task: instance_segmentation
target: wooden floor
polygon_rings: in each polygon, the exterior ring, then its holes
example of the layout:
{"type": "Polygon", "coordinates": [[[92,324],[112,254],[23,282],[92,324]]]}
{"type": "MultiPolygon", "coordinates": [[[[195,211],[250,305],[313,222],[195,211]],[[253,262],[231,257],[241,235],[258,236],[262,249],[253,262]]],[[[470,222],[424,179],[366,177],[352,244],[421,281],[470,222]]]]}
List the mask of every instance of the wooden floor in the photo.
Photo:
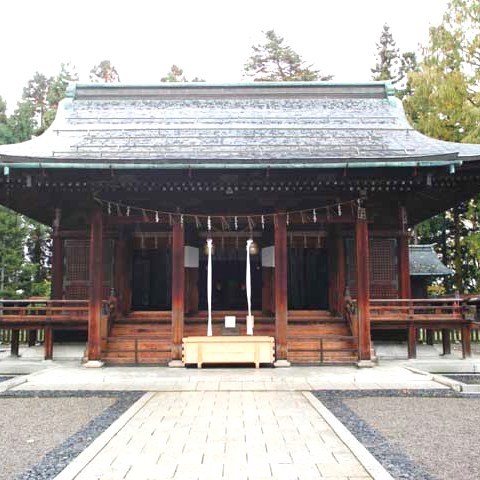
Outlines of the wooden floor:
{"type": "MultiPolygon", "coordinates": [[[[289,315],[288,336],[288,360],[295,364],[341,364],[354,363],[357,358],[357,348],[356,339],[352,337],[346,322],[340,318],[332,316],[329,311],[290,311],[289,315]]],[[[171,312],[136,311],[123,318],[118,319],[112,326],[109,336],[102,341],[103,360],[111,364],[167,364],[171,357],[171,312]]],[[[202,336],[207,334],[207,312],[200,312],[195,315],[185,315],[184,336],[202,336]]],[[[222,311],[213,313],[213,335],[223,335],[224,315],[236,315],[239,335],[246,335],[245,312],[222,311]]],[[[273,315],[265,315],[260,312],[253,312],[255,319],[254,335],[271,336],[275,337],[275,323],[273,315]]]]}

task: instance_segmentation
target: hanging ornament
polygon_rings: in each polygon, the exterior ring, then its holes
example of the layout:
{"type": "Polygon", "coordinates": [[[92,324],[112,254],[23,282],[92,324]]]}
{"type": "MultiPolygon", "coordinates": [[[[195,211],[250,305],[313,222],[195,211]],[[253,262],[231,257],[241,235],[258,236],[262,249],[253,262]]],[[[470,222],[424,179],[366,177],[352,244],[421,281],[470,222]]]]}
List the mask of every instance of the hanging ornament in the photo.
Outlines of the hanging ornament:
{"type": "Polygon", "coordinates": [[[313,219],[314,223],[317,223],[317,216],[316,209],[313,209],[313,219]]]}
{"type": "Polygon", "coordinates": [[[342,210],[340,202],[337,206],[338,216],[342,216],[342,210]]]}
{"type": "Polygon", "coordinates": [[[195,216],[195,220],[196,228],[198,229],[202,227],[202,225],[200,221],[198,216],[195,216]]]}
{"type": "Polygon", "coordinates": [[[265,220],[264,215],[261,216],[261,220],[262,230],[266,229],[265,228],[265,220]]]}
{"type": "Polygon", "coordinates": [[[184,222],[184,216],[182,213],[180,216],[180,224],[183,228],[184,222]]]}
{"type": "Polygon", "coordinates": [[[130,206],[127,206],[126,213],[127,217],[130,216],[130,206]]]}
{"type": "Polygon", "coordinates": [[[123,216],[121,209],[121,208],[120,204],[116,204],[117,216],[123,216]]]}
{"type": "Polygon", "coordinates": [[[108,215],[111,215],[111,204],[109,201],[107,207],[108,215]]]}
{"type": "Polygon", "coordinates": [[[235,230],[238,230],[238,219],[236,215],[234,218],[234,222],[235,230]]]}
{"type": "Polygon", "coordinates": [[[207,221],[207,227],[208,231],[211,231],[211,218],[212,217],[208,216],[207,221]]]}
{"type": "Polygon", "coordinates": [[[158,223],[159,223],[159,213],[157,210],[155,213],[155,222],[158,223]]]}
{"type": "Polygon", "coordinates": [[[305,222],[304,213],[303,211],[301,212],[300,212],[302,224],[306,223],[305,222]]]}
{"type": "Polygon", "coordinates": [[[286,216],[286,225],[288,226],[290,222],[289,215],[289,213],[287,213],[286,216]]]}

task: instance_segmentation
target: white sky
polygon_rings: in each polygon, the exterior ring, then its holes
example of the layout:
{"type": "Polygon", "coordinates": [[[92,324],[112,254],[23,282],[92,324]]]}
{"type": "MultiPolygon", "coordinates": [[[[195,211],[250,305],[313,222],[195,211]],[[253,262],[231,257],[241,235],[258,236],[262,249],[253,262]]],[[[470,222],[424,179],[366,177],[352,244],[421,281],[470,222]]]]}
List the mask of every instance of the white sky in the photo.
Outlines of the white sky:
{"type": "Polygon", "coordinates": [[[124,83],[156,83],[167,73],[173,63],[182,67],[187,78],[200,77],[210,82],[225,81],[234,82],[242,80],[243,65],[251,52],[251,46],[263,41],[262,31],[273,29],[309,63],[339,81],[370,81],[376,47],[383,25],[387,21],[401,51],[416,50],[428,40],[428,26],[439,24],[448,0],[240,0],[234,1],[222,0],[4,0],[0,9],[2,42],[0,81],[0,95],[7,100],[9,110],[13,110],[27,81],[37,71],[50,75],[57,73],[61,62],[70,62],[75,65],[82,81],[87,81],[90,69],[104,59],[112,60],[124,83]]]}

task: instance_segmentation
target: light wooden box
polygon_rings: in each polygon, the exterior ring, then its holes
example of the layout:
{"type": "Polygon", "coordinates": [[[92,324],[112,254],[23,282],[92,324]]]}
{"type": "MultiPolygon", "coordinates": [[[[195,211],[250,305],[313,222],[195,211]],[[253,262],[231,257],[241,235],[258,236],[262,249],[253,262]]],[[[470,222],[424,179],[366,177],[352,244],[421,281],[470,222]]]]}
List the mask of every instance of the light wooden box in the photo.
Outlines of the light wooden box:
{"type": "Polygon", "coordinates": [[[196,364],[199,369],[206,363],[219,363],[223,364],[234,363],[254,363],[257,369],[261,363],[273,364],[274,360],[274,338],[266,336],[228,336],[224,337],[220,336],[196,336],[183,338],[183,362],[185,365],[190,364],[196,364]]]}

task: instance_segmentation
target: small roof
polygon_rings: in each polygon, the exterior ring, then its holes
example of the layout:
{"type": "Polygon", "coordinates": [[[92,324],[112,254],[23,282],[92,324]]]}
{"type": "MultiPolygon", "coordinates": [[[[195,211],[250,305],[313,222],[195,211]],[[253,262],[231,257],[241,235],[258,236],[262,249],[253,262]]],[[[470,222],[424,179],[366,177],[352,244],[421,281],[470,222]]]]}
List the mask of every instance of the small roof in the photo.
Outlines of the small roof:
{"type": "Polygon", "coordinates": [[[91,84],[72,84],[67,92],[67,98],[60,103],[55,121],[43,135],[21,144],[0,146],[0,165],[30,168],[264,168],[332,168],[434,166],[460,164],[463,160],[480,160],[480,145],[465,145],[434,140],[415,131],[408,123],[402,105],[387,82],[375,82],[356,84],[342,84],[327,82],[256,82],[241,84],[169,83],[154,85],[91,84]]]}
{"type": "Polygon", "coordinates": [[[443,264],[440,260],[434,249],[434,244],[427,244],[425,245],[410,245],[409,250],[410,276],[444,276],[453,275],[454,272],[443,264]]]}

